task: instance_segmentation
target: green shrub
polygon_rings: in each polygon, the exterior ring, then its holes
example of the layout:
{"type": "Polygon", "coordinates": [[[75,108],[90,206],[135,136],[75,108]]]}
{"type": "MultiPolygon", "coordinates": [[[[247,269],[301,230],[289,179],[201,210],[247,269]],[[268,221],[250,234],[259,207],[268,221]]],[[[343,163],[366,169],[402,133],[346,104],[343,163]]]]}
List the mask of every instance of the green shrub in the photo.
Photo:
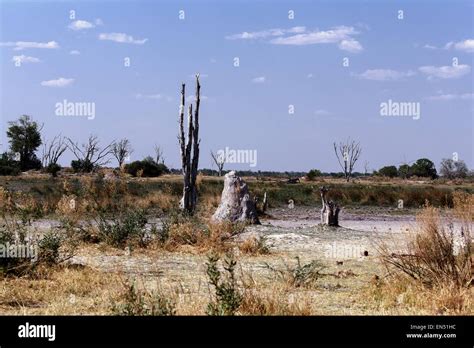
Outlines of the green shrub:
{"type": "Polygon", "coordinates": [[[146,158],[141,161],[135,161],[129,164],[125,165],[125,171],[135,177],[139,176],[138,173],[141,172],[141,177],[157,177],[161,175],[169,172],[169,171],[165,164],[161,163],[157,163],[150,158],[146,158]]]}
{"type": "Polygon", "coordinates": [[[308,180],[313,180],[317,177],[321,177],[322,175],[321,171],[320,171],[316,169],[313,169],[309,171],[307,175],[308,180]]]}
{"type": "Polygon", "coordinates": [[[117,305],[116,300],[112,306],[112,312],[117,315],[130,316],[171,316],[175,315],[175,302],[158,292],[150,293],[142,290],[138,290],[134,282],[127,282],[124,284],[125,290],[121,295],[122,299],[117,305]]]}
{"type": "Polygon", "coordinates": [[[392,178],[397,177],[398,173],[398,171],[396,167],[394,166],[386,166],[379,169],[378,173],[379,175],[392,178]]]}
{"type": "Polygon", "coordinates": [[[87,173],[92,172],[95,168],[93,163],[92,163],[88,160],[72,160],[71,163],[71,168],[73,169],[74,173],[87,173]]]}
{"type": "Polygon", "coordinates": [[[0,176],[14,176],[19,175],[21,171],[18,162],[13,160],[11,154],[5,153],[3,153],[0,158],[0,176]]]}
{"type": "Polygon", "coordinates": [[[46,172],[52,175],[53,177],[57,177],[57,174],[62,168],[59,164],[55,163],[50,163],[46,168],[46,172]]]}
{"type": "Polygon", "coordinates": [[[129,211],[117,218],[113,216],[112,220],[107,220],[104,215],[100,214],[98,218],[98,222],[99,238],[106,243],[116,247],[122,247],[129,243],[135,242],[142,246],[146,246],[146,231],[145,227],[148,221],[146,217],[146,211],[142,210],[135,210],[129,211]]]}
{"type": "Polygon", "coordinates": [[[38,260],[43,263],[51,265],[59,262],[60,258],[60,250],[63,240],[58,231],[54,230],[47,231],[38,243],[38,260]]]}
{"type": "Polygon", "coordinates": [[[206,272],[208,277],[209,283],[214,289],[214,295],[206,310],[208,315],[235,315],[243,301],[243,297],[238,288],[237,281],[235,277],[235,268],[237,263],[234,259],[232,255],[228,255],[224,261],[224,269],[225,273],[224,277],[218,267],[219,256],[215,255],[210,255],[206,264],[207,268],[206,272]]]}

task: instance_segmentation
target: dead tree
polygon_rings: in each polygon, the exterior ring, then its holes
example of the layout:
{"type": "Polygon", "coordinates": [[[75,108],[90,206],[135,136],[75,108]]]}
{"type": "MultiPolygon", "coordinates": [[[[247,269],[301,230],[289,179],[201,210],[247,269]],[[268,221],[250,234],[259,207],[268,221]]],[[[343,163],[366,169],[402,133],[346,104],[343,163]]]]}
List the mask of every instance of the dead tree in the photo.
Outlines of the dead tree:
{"type": "Polygon", "coordinates": [[[90,135],[87,142],[79,145],[75,142],[69,138],[66,138],[68,147],[77,159],[78,165],[78,170],[82,172],[90,172],[97,168],[106,164],[111,160],[107,158],[112,152],[112,147],[115,142],[109,144],[103,148],[100,147],[100,142],[97,136],[93,135],[90,135]]]}
{"type": "Polygon", "coordinates": [[[155,162],[158,164],[164,164],[165,158],[164,160],[163,152],[162,148],[158,145],[156,145],[154,146],[155,158],[155,162]]]}
{"type": "Polygon", "coordinates": [[[55,136],[51,142],[45,140],[43,141],[42,164],[44,168],[46,168],[52,165],[56,165],[60,158],[67,149],[67,145],[64,138],[60,135],[55,136]]]}
{"type": "Polygon", "coordinates": [[[126,159],[133,151],[131,147],[130,142],[128,139],[124,138],[117,142],[113,143],[111,150],[112,155],[115,157],[118,162],[119,166],[121,169],[126,159]]]}
{"type": "Polygon", "coordinates": [[[345,143],[340,142],[338,146],[334,141],[334,150],[339,163],[343,171],[345,179],[349,182],[350,178],[351,178],[354,166],[360,156],[362,149],[359,143],[353,140],[348,139],[345,143]]]}
{"type": "Polygon", "coordinates": [[[339,227],[338,217],[340,209],[338,205],[335,202],[327,200],[327,195],[328,189],[324,186],[320,188],[320,192],[322,201],[321,218],[321,223],[325,225],[334,226],[339,227]]]}
{"type": "Polygon", "coordinates": [[[181,93],[181,102],[179,112],[179,138],[181,156],[183,179],[183,196],[180,203],[180,207],[189,214],[193,214],[195,210],[197,201],[197,192],[196,183],[199,155],[199,119],[200,97],[200,92],[199,74],[196,75],[196,91],[195,102],[196,104],[193,117],[193,105],[189,104],[188,114],[187,143],[184,125],[185,95],[185,83],[182,84],[181,93]]]}
{"type": "Polygon", "coordinates": [[[221,152],[220,156],[219,154],[215,154],[211,151],[210,153],[212,158],[218,169],[218,175],[219,177],[223,175],[222,174],[225,162],[225,157],[221,152]]]}

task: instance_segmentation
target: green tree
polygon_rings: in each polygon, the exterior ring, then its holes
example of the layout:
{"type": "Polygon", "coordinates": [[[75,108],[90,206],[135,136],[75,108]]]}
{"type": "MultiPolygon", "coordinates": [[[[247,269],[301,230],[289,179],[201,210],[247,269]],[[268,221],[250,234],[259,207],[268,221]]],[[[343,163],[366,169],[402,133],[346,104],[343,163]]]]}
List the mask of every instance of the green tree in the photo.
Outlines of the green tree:
{"type": "Polygon", "coordinates": [[[14,153],[19,154],[19,161],[20,169],[23,171],[31,169],[37,169],[41,168],[41,162],[36,156],[35,152],[42,143],[40,134],[41,128],[29,115],[22,115],[17,121],[9,122],[9,127],[7,131],[7,137],[9,138],[10,150],[14,153]]]}
{"type": "Polygon", "coordinates": [[[398,170],[398,174],[401,178],[405,179],[411,176],[410,167],[408,164],[403,164],[399,166],[398,170]]]}
{"type": "Polygon", "coordinates": [[[308,180],[313,180],[317,177],[323,176],[322,175],[321,171],[316,169],[313,169],[309,171],[306,176],[307,176],[308,180]]]}
{"type": "Polygon", "coordinates": [[[430,160],[425,158],[421,158],[416,161],[410,168],[410,172],[414,175],[420,177],[429,177],[433,178],[433,179],[437,177],[437,172],[434,163],[430,160]]]}
{"type": "Polygon", "coordinates": [[[390,177],[390,178],[397,177],[398,173],[398,171],[396,167],[392,165],[393,166],[386,166],[379,169],[378,174],[383,176],[390,177]]]}

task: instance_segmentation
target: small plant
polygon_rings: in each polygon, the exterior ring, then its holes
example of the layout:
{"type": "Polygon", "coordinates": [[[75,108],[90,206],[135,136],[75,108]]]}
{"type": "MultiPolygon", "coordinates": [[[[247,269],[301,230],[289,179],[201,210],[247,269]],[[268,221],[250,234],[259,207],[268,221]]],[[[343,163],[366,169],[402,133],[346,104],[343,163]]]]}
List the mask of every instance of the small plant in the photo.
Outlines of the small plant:
{"type": "Polygon", "coordinates": [[[108,244],[117,247],[121,247],[125,246],[127,242],[136,242],[140,246],[145,247],[146,243],[145,239],[146,233],[145,227],[147,223],[145,211],[141,210],[132,210],[134,211],[129,211],[115,219],[110,221],[105,218],[102,214],[99,215],[98,222],[99,238],[108,244]]]}
{"type": "Polygon", "coordinates": [[[120,302],[112,305],[112,311],[115,315],[132,316],[172,316],[176,314],[175,306],[175,302],[158,292],[150,293],[146,291],[137,289],[137,287],[134,281],[130,282],[128,281],[123,284],[124,290],[120,296],[121,298],[120,302]]]}
{"type": "Polygon", "coordinates": [[[224,260],[224,269],[225,273],[224,277],[218,267],[219,256],[215,255],[210,255],[206,264],[207,268],[206,272],[208,277],[209,283],[214,289],[214,295],[206,310],[208,315],[235,315],[243,300],[243,297],[238,288],[237,281],[235,275],[235,268],[237,263],[230,253],[224,260]]]}
{"type": "Polygon", "coordinates": [[[60,248],[62,244],[62,239],[57,231],[48,231],[40,240],[38,244],[39,252],[38,258],[40,262],[45,263],[49,265],[56,264],[59,260],[60,252],[60,248]]]}
{"type": "Polygon", "coordinates": [[[267,238],[264,236],[259,236],[258,238],[254,236],[254,237],[249,238],[242,242],[239,246],[239,250],[244,253],[246,254],[255,255],[265,255],[270,253],[270,248],[267,243],[267,238]]]}
{"type": "Polygon", "coordinates": [[[308,287],[314,284],[315,281],[326,274],[319,273],[326,267],[319,262],[314,260],[309,263],[305,264],[301,264],[300,258],[296,256],[297,263],[293,266],[285,264],[285,270],[277,269],[267,264],[266,263],[266,267],[272,271],[281,279],[286,282],[290,285],[294,287],[308,287]]]}

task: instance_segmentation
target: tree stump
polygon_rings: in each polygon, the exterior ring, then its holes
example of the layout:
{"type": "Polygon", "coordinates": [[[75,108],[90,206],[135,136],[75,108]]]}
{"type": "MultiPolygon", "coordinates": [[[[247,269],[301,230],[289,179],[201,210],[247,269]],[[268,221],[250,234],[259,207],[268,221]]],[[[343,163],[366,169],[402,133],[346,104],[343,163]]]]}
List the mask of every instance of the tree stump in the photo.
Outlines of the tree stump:
{"type": "Polygon", "coordinates": [[[231,171],[225,175],[224,186],[220,204],[216,211],[212,217],[212,220],[218,222],[222,221],[241,222],[248,222],[254,224],[260,224],[258,217],[255,201],[250,196],[247,185],[240,177],[236,176],[235,171],[231,171]]]}
{"type": "Polygon", "coordinates": [[[327,200],[327,195],[328,189],[324,186],[320,188],[320,192],[322,201],[321,218],[321,223],[330,226],[334,226],[338,227],[339,225],[338,219],[340,208],[335,202],[327,200]]]}

